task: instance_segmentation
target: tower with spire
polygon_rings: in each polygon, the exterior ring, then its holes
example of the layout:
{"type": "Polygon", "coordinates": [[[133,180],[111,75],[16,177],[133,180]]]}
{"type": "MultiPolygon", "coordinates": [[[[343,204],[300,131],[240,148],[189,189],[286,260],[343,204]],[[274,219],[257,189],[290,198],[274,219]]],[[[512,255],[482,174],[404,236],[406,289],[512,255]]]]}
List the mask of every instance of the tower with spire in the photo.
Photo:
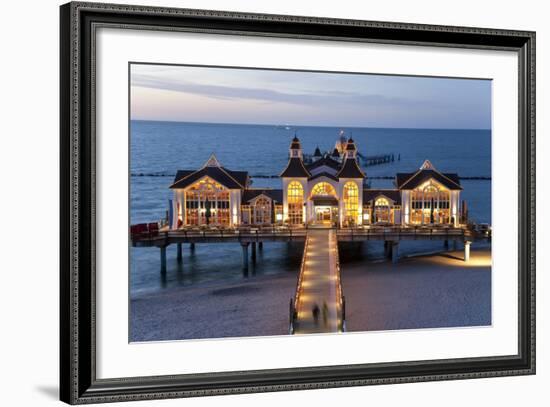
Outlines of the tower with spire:
{"type": "Polygon", "coordinates": [[[303,158],[303,154],[300,141],[295,133],[294,137],[291,142],[289,152],[289,156],[291,159],[294,158],[299,158],[301,161],[303,158]]]}
{"type": "Polygon", "coordinates": [[[304,205],[307,194],[308,180],[311,175],[303,163],[303,154],[300,139],[295,135],[290,144],[289,153],[289,159],[286,167],[280,175],[283,186],[283,219],[288,221],[291,216],[290,223],[297,223],[297,219],[301,218],[300,224],[305,222],[305,209],[304,205]],[[297,216],[296,214],[298,210],[297,207],[300,195],[302,200],[300,212],[303,215],[297,216]],[[291,185],[291,196],[289,201],[289,185],[291,185]],[[291,208],[289,211],[289,203],[291,208]]]}
{"type": "Polygon", "coordinates": [[[357,148],[354,140],[350,137],[345,147],[342,167],[337,175],[340,178],[348,178],[359,179],[363,180],[367,176],[361,169],[357,160],[357,148]]]}
{"type": "Polygon", "coordinates": [[[336,175],[342,188],[342,198],[339,203],[340,207],[340,211],[344,216],[345,222],[351,225],[355,225],[362,224],[363,218],[363,188],[366,175],[361,169],[357,160],[357,149],[354,139],[350,137],[345,147],[343,157],[343,162],[340,170],[336,175]],[[357,208],[351,208],[349,203],[351,198],[347,195],[354,195],[357,194],[357,208]]]}

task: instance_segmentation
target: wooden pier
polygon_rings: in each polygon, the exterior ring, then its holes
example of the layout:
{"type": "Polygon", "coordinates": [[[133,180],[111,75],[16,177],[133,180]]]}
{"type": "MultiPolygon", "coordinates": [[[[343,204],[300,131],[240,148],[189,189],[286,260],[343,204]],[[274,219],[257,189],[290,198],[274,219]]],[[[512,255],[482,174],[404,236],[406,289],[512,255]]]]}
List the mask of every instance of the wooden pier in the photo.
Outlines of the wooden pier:
{"type": "MultiPolygon", "coordinates": [[[[366,167],[388,163],[395,161],[395,154],[391,153],[392,154],[384,154],[372,156],[366,156],[358,152],[357,155],[361,161],[361,164],[366,167]]],[[[398,154],[397,159],[400,160],[400,154],[398,154]]]]}
{"type": "MultiPolygon", "coordinates": [[[[243,271],[248,271],[249,247],[251,247],[251,255],[253,261],[256,255],[256,247],[262,247],[264,242],[305,242],[309,234],[318,229],[305,227],[293,228],[272,226],[274,227],[242,228],[216,228],[204,229],[184,228],[176,230],[161,229],[155,233],[131,234],[131,242],[133,247],[156,247],[160,249],[161,263],[161,272],[166,273],[166,247],[175,244],[178,261],[182,261],[182,244],[190,244],[193,249],[195,244],[210,243],[237,243],[241,245],[243,253],[243,271]]],[[[440,240],[448,247],[449,242],[463,242],[465,262],[469,259],[470,244],[477,239],[487,239],[482,235],[476,234],[473,230],[466,227],[436,226],[420,226],[416,227],[404,226],[378,226],[374,225],[354,228],[329,229],[333,231],[337,242],[383,241],[388,256],[396,263],[399,258],[399,242],[409,240],[440,240]]]]}
{"type": "Polygon", "coordinates": [[[335,229],[314,229],[309,231],[305,245],[295,295],[290,304],[290,334],[340,332],[344,331],[344,308],[338,256],[338,248],[335,229]]]}

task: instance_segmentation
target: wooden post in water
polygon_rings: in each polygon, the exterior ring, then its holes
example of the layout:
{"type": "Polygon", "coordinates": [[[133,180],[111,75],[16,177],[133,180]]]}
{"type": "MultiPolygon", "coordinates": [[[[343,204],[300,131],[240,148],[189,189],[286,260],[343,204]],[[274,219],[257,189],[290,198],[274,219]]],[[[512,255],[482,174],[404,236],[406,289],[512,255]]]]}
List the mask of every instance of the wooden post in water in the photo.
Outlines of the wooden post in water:
{"type": "Polygon", "coordinates": [[[248,272],[248,247],[250,243],[248,242],[244,243],[241,243],[243,256],[243,266],[242,264],[243,273],[247,274],[248,272]]]}
{"type": "Polygon", "coordinates": [[[258,244],[258,249],[261,251],[263,248],[263,243],[261,240],[258,244]]]}
{"type": "Polygon", "coordinates": [[[444,241],[444,247],[447,251],[449,248],[449,242],[446,238],[444,241]]]}
{"type": "Polygon", "coordinates": [[[195,243],[190,243],[190,251],[193,252],[195,251],[195,243]]]}
{"type": "Polygon", "coordinates": [[[251,259],[254,264],[256,261],[256,242],[252,242],[251,247],[251,259]]]}
{"type": "Polygon", "coordinates": [[[389,241],[385,240],[384,243],[384,254],[386,258],[392,258],[392,241],[389,241]]]}
{"type": "Polygon", "coordinates": [[[161,270],[161,274],[166,274],[166,246],[161,246],[160,249],[161,270]]]}
{"type": "Polygon", "coordinates": [[[181,263],[183,258],[182,253],[182,243],[178,243],[176,244],[177,252],[177,260],[180,264],[181,263]]]}

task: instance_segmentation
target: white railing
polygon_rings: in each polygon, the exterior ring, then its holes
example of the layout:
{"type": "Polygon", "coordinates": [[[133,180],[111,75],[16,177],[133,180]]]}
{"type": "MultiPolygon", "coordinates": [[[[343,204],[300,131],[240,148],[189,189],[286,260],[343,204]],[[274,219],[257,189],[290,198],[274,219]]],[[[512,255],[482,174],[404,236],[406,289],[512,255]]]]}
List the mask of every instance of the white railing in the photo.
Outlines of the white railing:
{"type": "Polygon", "coordinates": [[[336,280],[336,296],[337,310],[338,332],[345,332],[345,298],[343,294],[341,279],[341,271],[339,257],[338,243],[337,239],[336,234],[332,235],[332,240],[331,245],[334,245],[335,249],[335,254],[336,280]]]}
{"type": "Polygon", "coordinates": [[[309,242],[309,237],[306,237],[299,274],[297,280],[296,288],[294,298],[294,300],[291,299],[290,314],[290,333],[294,333],[297,316],[298,309],[300,305],[300,300],[302,288],[303,279],[303,275],[305,270],[305,266],[307,259],[307,254],[309,242]]]}

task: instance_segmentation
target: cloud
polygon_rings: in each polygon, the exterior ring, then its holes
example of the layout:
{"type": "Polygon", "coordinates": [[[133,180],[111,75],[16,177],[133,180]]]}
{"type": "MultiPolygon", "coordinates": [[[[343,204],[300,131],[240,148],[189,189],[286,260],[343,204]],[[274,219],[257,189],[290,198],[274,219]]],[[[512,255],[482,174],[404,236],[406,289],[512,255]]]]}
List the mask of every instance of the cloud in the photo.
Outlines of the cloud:
{"type": "Polygon", "coordinates": [[[160,79],[154,76],[139,74],[134,74],[131,80],[132,86],[193,94],[223,100],[252,100],[264,102],[311,106],[320,105],[355,105],[385,107],[387,106],[402,107],[422,106],[427,107],[441,107],[441,101],[436,104],[430,100],[413,99],[377,94],[368,94],[356,92],[325,90],[303,92],[286,92],[272,89],[237,86],[218,85],[188,82],[180,80],[174,80],[160,79]]]}

